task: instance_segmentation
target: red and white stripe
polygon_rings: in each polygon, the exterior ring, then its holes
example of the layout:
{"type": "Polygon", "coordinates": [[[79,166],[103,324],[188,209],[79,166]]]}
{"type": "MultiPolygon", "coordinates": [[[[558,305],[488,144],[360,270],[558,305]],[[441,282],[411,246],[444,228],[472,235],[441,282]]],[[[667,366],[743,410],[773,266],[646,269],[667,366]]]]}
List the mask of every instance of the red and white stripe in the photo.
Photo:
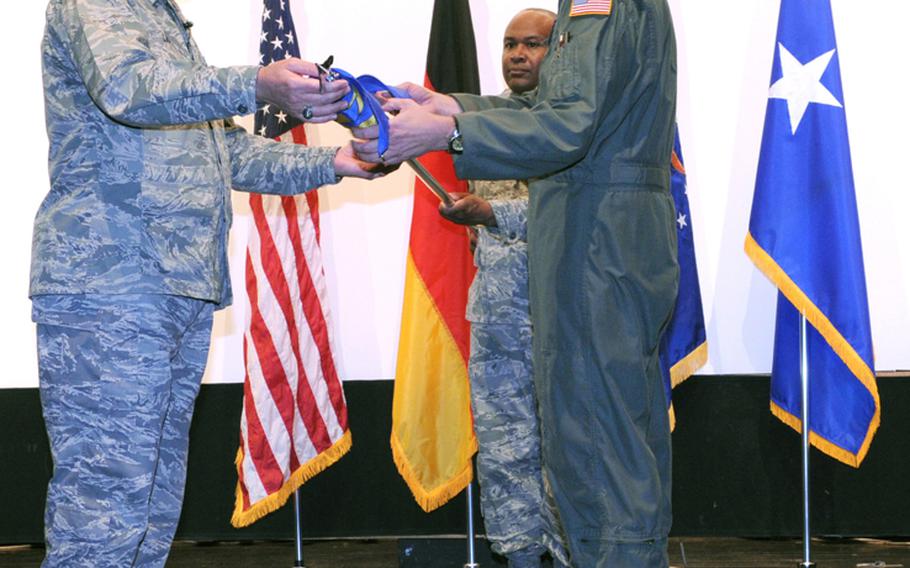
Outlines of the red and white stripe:
{"type": "Polygon", "coordinates": [[[570,16],[598,14],[605,15],[610,15],[612,8],[612,0],[588,0],[581,2],[573,0],[570,12],[570,16]]]}
{"type": "MultiPolygon", "coordinates": [[[[326,286],[319,238],[318,193],[312,191],[302,196],[285,197],[250,194],[250,206],[255,226],[250,233],[245,278],[250,310],[250,322],[243,339],[246,372],[241,430],[241,459],[238,470],[243,512],[247,511],[261,501],[282,491],[293,475],[339,441],[348,430],[346,403],[332,354],[326,286]]],[[[294,142],[305,143],[302,125],[282,138],[293,137],[294,142]]]]}

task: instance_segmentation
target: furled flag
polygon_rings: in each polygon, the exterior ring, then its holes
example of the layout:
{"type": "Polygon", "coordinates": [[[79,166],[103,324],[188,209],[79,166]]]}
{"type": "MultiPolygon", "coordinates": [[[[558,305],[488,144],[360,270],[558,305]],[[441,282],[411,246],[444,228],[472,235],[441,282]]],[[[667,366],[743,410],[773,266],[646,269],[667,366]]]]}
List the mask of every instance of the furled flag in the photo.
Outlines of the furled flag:
{"type": "Polygon", "coordinates": [[[874,372],[873,355],[861,243],[836,42],[829,0],[783,0],[781,4],[773,70],[749,229],[745,246],[748,255],[779,289],[770,403],[774,416],[801,432],[799,313],[807,317],[810,440],[818,449],[843,462],[858,468],[866,454],[880,420],[880,404],[874,372]]]}
{"type": "MultiPolygon", "coordinates": [[[[351,446],[345,398],[333,358],[325,280],[319,236],[318,192],[311,191],[299,197],[286,197],[250,194],[250,207],[255,225],[249,237],[246,264],[246,289],[250,307],[250,322],[244,336],[245,377],[240,446],[236,462],[238,474],[235,509],[231,521],[237,527],[246,526],[282,506],[297,487],[339,459],[351,446]]],[[[261,65],[289,57],[300,57],[288,0],[265,0],[261,41],[261,65]]],[[[255,114],[256,133],[291,143],[306,144],[304,126],[279,109],[266,104],[255,114]]]]}
{"type": "MultiPolygon", "coordinates": [[[[418,179],[415,183],[413,212],[406,270],[403,312],[393,399],[391,446],[395,463],[419,504],[426,512],[435,509],[463,490],[472,480],[472,457],[478,447],[473,432],[467,364],[469,345],[469,325],[465,318],[467,292],[474,272],[465,229],[444,220],[438,213],[438,199],[418,179]]],[[[434,9],[427,60],[426,86],[439,92],[480,92],[473,31],[468,0],[437,0],[434,9]]],[[[449,191],[467,192],[466,182],[457,180],[450,156],[442,151],[424,155],[418,160],[449,191]]]]}
{"type": "Polygon", "coordinates": [[[671,192],[675,203],[678,246],[678,258],[680,269],[679,290],[672,319],[662,339],[660,357],[670,416],[671,428],[675,427],[675,414],[672,402],[672,389],[683,382],[706,363],[708,354],[702,302],[697,269],[691,218],[687,194],[686,174],[683,162],[679,132],[677,128],[670,165],[671,179],[671,192]]]}

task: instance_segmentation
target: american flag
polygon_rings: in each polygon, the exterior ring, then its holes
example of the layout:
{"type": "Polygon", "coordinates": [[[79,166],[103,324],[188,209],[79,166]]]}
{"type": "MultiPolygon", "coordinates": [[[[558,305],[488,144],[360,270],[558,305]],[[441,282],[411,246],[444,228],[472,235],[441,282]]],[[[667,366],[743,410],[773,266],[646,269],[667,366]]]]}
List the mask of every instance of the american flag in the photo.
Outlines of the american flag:
{"type": "MultiPolygon", "coordinates": [[[[250,194],[250,206],[254,223],[247,249],[245,279],[250,308],[250,322],[244,336],[245,383],[240,446],[237,457],[238,485],[232,524],[237,527],[246,526],[282,506],[301,484],[339,459],[351,446],[345,398],[332,355],[327,296],[319,234],[318,193],[313,190],[297,198],[250,194]]],[[[300,54],[288,0],[264,0],[260,46],[260,64],[265,65],[300,54]]],[[[263,103],[255,117],[256,134],[290,143],[306,144],[305,127],[281,109],[263,103]]]]}
{"type": "Polygon", "coordinates": [[[610,15],[612,8],[612,0],[572,0],[572,4],[570,12],[570,16],[590,15],[595,14],[606,15],[610,15]]]}

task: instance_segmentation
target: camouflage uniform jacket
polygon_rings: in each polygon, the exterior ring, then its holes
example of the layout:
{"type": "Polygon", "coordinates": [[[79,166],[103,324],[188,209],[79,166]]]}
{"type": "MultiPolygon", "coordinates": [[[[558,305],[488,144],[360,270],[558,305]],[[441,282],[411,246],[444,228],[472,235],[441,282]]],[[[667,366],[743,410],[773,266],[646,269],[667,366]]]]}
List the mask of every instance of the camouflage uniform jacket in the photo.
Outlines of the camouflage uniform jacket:
{"type": "Polygon", "coordinates": [[[137,293],[170,294],[229,304],[231,299],[226,250],[231,217],[230,188],[271,193],[295,194],[335,181],[333,160],[336,148],[305,148],[258,138],[233,125],[229,117],[256,111],[257,66],[218,68],[207,66],[172,0],[51,0],[48,5],[42,56],[49,152],[50,191],[39,209],[34,226],[30,295],[97,293],[108,294],[137,293]]]}
{"type": "Polygon", "coordinates": [[[472,192],[489,201],[497,221],[497,228],[479,228],[474,258],[477,271],[469,292],[466,318],[474,323],[530,325],[528,282],[527,239],[526,217],[528,200],[528,187],[526,181],[471,181],[472,192]]]}

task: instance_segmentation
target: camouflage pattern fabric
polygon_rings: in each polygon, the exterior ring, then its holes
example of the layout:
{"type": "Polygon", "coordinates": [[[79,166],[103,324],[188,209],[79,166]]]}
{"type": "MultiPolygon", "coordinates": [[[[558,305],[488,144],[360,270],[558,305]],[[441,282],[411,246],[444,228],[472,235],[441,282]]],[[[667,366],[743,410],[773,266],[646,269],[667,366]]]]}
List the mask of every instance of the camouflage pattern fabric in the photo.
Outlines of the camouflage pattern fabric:
{"type": "Polygon", "coordinates": [[[231,299],[226,248],[231,219],[230,188],[271,193],[297,194],[335,181],[333,158],[338,148],[310,148],[258,138],[233,125],[228,117],[254,112],[257,66],[218,68],[207,66],[172,0],[50,0],[47,9],[47,21],[42,50],[51,187],[35,218],[30,295],[86,293],[159,293],[193,297],[227,305],[231,299]]]}
{"type": "Polygon", "coordinates": [[[541,555],[549,549],[557,566],[565,565],[567,558],[554,518],[544,506],[539,427],[531,364],[531,334],[528,293],[526,226],[527,184],[521,181],[484,182],[471,182],[471,190],[491,202],[497,221],[497,228],[479,228],[475,260],[478,269],[470,290],[466,317],[472,322],[469,370],[475,431],[480,445],[476,463],[486,532],[494,551],[507,557],[511,568],[535,568],[541,565],[541,555]]]}
{"type": "Polygon", "coordinates": [[[179,520],[185,480],[188,438],[193,407],[207,359],[214,303],[163,295],[47,295],[33,300],[33,319],[37,323],[41,400],[54,463],[45,516],[47,551],[44,568],[87,566],[94,567],[163,567],[179,520]]]}
{"type": "Polygon", "coordinates": [[[254,112],[258,66],[218,68],[207,66],[173,0],[49,0],[42,53],[51,188],[35,218],[30,289],[38,331],[42,402],[55,464],[46,510],[47,566],[163,566],[180,513],[185,475],[187,434],[194,401],[206,359],[213,309],[232,302],[227,263],[227,241],[231,218],[230,189],[294,195],[336,181],[333,161],[337,148],[310,148],[253,137],[234,125],[229,117],[254,112]]]}
{"type": "Polygon", "coordinates": [[[528,200],[527,185],[525,181],[473,181],[470,186],[472,191],[490,202],[497,220],[497,228],[477,227],[477,245],[474,256],[477,271],[470,290],[466,312],[466,318],[473,323],[510,323],[530,326],[526,226],[526,213],[528,200]]]}
{"type": "MultiPolygon", "coordinates": [[[[490,202],[495,201],[528,200],[528,183],[524,180],[475,180],[470,182],[470,191],[476,195],[490,202]]],[[[504,96],[508,95],[507,91],[504,96]]]]}
{"type": "Polygon", "coordinates": [[[557,532],[544,511],[539,429],[536,400],[531,375],[531,326],[476,323],[472,325],[469,369],[475,430],[479,445],[476,464],[481,495],[481,506],[488,538],[494,551],[508,557],[510,568],[540,567],[540,556],[550,548],[555,557],[566,558],[557,532]]]}

